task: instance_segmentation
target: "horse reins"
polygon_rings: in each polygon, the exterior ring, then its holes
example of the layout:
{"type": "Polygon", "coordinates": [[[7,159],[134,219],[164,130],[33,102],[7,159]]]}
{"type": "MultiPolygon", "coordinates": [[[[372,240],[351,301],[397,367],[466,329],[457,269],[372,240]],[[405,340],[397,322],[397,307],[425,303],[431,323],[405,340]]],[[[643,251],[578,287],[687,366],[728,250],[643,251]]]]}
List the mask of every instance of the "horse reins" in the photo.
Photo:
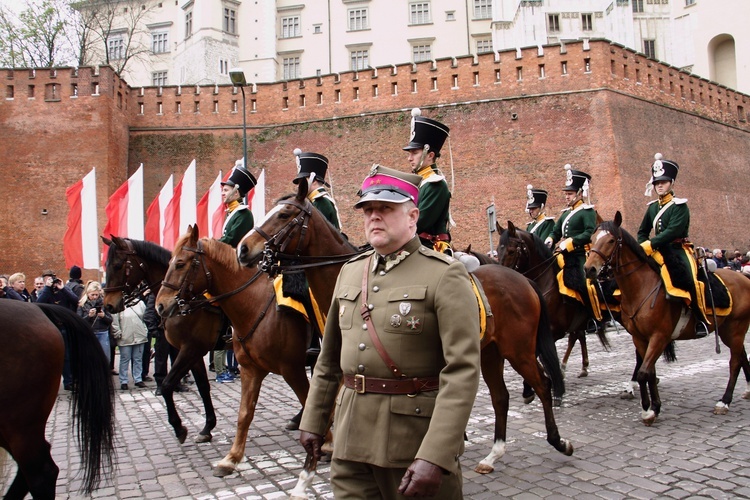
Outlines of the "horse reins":
{"type": "Polygon", "coordinates": [[[144,279],[139,280],[137,286],[130,283],[131,272],[136,269],[130,257],[137,259],[137,266],[142,272],[144,276],[148,276],[148,265],[137,253],[134,248],[130,239],[123,239],[127,249],[116,248],[115,252],[120,252],[126,255],[125,270],[125,283],[122,285],[103,288],[104,293],[118,292],[122,292],[124,305],[126,308],[135,304],[142,298],[143,293],[147,290],[151,291],[160,283],[146,284],[144,279]]]}

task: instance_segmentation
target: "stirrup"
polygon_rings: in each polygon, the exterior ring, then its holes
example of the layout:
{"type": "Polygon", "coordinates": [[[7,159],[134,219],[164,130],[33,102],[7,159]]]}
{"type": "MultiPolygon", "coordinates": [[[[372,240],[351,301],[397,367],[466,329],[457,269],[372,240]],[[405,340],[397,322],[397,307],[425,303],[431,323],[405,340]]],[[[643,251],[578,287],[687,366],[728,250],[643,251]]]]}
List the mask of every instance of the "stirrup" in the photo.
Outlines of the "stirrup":
{"type": "Polygon", "coordinates": [[[696,321],[695,330],[695,334],[696,338],[703,338],[707,336],[708,336],[709,332],[708,328],[705,322],[697,320],[696,321]]]}
{"type": "Polygon", "coordinates": [[[585,330],[587,334],[594,334],[604,329],[603,324],[594,318],[590,318],[587,323],[586,330],[585,330]]]}

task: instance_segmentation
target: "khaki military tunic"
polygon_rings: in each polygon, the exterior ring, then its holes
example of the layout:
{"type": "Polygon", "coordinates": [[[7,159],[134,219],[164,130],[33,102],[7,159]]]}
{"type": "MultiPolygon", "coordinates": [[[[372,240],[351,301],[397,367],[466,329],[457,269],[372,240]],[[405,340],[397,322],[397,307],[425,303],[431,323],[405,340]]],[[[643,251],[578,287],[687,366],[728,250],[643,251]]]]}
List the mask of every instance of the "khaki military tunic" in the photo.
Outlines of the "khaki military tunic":
{"type": "Polygon", "coordinates": [[[325,331],[321,353],[316,366],[300,429],[319,434],[324,434],[332,406],[335,401],[334,459],[361,462],[388,468],[408,467],[415,458],[424,459],[453,473],[460,471],[459,457],[463,451],[463,437],[478,386],[480,355],[477,304],[464,266],[450,257],[425,248],[416,236],[406,246],[395,265],[390,262],[386,267],[372,250],[347,263],[339,274],[325,331]],[[368,302],[371,306],[372,321],[387,352],[402,372],[410,377],[440,376],[440,389],[412,396],[368,393],[362,394],[339,384],[343,374],[388,378],[393,376],[375,348],[361,316],[363,270],[371,254],[373,259],[368,270],[368,302]]]}

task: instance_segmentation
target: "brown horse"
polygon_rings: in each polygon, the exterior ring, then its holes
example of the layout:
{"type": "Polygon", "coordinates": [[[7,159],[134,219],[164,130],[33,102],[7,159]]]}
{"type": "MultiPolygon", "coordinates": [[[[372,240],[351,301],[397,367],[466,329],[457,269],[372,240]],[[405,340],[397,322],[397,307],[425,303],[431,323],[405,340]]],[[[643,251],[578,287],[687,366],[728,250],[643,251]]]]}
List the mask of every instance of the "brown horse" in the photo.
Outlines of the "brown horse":
{"type": "MultiPolygon", "coordinates": [[[[491,453],[476,467],[476,472],[487,473],[494,471],[493,463],[505,452],[507,417],[509,405],[509,394],[503,378],[504,359],[508,360],[512,366],[539,394],[544,410],[548,442],[563,454],[571,455],[574,449],[569,441],[561,439],[554,419],[550,384],[562,392],[563,379],[546,315],[546,307],[539,291],[524,277],[510,269],[495,265],[486,265],[478,268],[474,273],[479,279],[489,300],[494,317],[489,318],[487,331],[482,341],[481,367],[484,379],[489,388],[496,417],[494,432],[495,440],[491,453]],[[543,368],[537,360],[537,356],[542,360],[543,368]]],[[[308,183],[301,181],[296,195],[280,200],[261,225],[247,234],[238,247],[239,262],[251,266],[264,256],[268,258],[262,263],[272,274],[278,270],[277,263],[289,260],[304,262],[297,268],[304,268],[309,284],[322,309],[327,311],[330,307],[337,275],[344,262],[359,251],[307,200],[308,183]]]]}
{"type": "MultiPolygon", "coordinates": [[[[556,342],[569,334],[568,346],[562,364],[564,370],[576,341],[580,342],[582,353],[582,369],[578,376],[583,377],[588,375],[589,362],[585,328],[590,314],[587,308],[577,301],[567,300],[559,291],[557,276],[560,269],[555,255],[536,235],[517,228],[510,220],[506,229],[497,224],[497,228],[500,233],[500,238],[497,249],[498,259],[502,265],[516,270],[536,283],[544,294],[551,315],[551,328],[556,342]]],[[[609,342],[603,330],[598,330],[597,335],[605,350],[609,350],[609,342]]]]}
{"type": "Polygon", "coordinates": [[[280,374],[292,389],[303,407],[310,384],[304,367],[309,343],[307,322],[302,315],[286,307],[277,307],[273,283],[261,271],[255,272],[238,264],[235,251],[231,246],[210,238],[199,239],[198,229],[195,225],[177,241],[162,287],[157,296],[157,310],[162,317],[171,317],[206,301],[203,295],[206,291],[228,316],[233,326],[233,349],[241,368],[241,399],[235,438],[229,453],[215,466],[214,475],[222,477],[233,472],[243,457],[249,428],[258,402],[262,382],[269,373],[280,374]]]}
{"type": "Polygon", "coordinates": [[[76,430],[78,448],[84,473],[83,488],[89,494],[100,485],[101,480],[110,477],[115,456],[113,447],[114,425],[113,387],[108,362],[89,324],[72,311],[59,306],[47,304],[33,304],[12,300],[0,300],[0,342],[3,347],[0,351],[0,446],[8,451],[18,465],[17,473],[4,499],[24,499],[29,492],[34,499],[54,499],[59,470],[50,453],[50,445],[45,439],[45,427],[59,391],[65,350],[61,329],[65,330],[71,358],[70,365],[76,388],[71,395],[72,427],[76,430]]]}
{"type": "MultiPolygon", "coordinates": [[[[613,221],[604,222],[599,225],[592,236],[592,247],[584,268],[588,277],[595,278],[605,265],[610,266],[621,291],[621,322],[632,336],[636,349],[644,360],[637,377],[640,389],[642,409],[642,419],[645,425],[652,425],[660,411],[661,403],[657,388],[655,362],[673,340],[695,339],[694,319],[691,313],[680,321],[685,304],[667,299],[663,283],[656,266],[633,237],[621,227],[622,217],[618,210],[613,221]]],[[[746,379],[750,382],[750,366],[744,346],[744,339],[750,323],[750,281],[739,273],[720,268],[715,274],[725,283],[733,299],[731,312],[727,315],[718,317],[718,324],[709,326],[713,330],[718,329],[718,337],[730,349],[729,380],[726,390],[720,401],[715,404],[714,414],[726,414],[729,408],[740,369],[744,371],[746,379]]],[[[743,397],[748,398],[747,391],[743,397]]]]}
{"type": "MultiPolygon", "coordinates": [[[[184,376],[191,370],[206,413],[205,425],[194,441],[199,443],[212,441],[211,432],[216,425],[216,417],[211,397],[208,376],[203,358],[208,351],[214,348],[222,326],[222,318],[217,308],[207,307],[187,316],[176,315],[164,321],[166,340],[180,351],[161,386],[169,421],[180,443],[185,441],[188,431],[182,422],[174,401],[173,393],[184,376]]],[[[104,304],[111,313],[123,311],[126,303],[139,300],[145,288],[149,288],[154,294],[158,293],[169,265],[171,253],[163,247],[150,242],[112,236],[112,240],[102,237],[103,242],[109,246],[106,267],[106,282],[104,304]]]]}

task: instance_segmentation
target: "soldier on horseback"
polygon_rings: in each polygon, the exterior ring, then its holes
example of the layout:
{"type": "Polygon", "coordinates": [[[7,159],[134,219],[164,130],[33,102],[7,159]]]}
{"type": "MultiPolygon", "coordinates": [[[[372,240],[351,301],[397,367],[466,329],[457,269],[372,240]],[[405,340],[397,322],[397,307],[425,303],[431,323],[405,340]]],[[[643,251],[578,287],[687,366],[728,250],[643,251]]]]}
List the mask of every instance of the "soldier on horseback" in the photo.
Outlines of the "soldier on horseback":
{"type": "Polygon", "coordinates": [[[420,108],[413,108],[412,113],[412,120],[410,142],[403,148],[408,154],[408,160],[414,173],[421,176],[422,180],[419,186],[419,218],[417,224],[417,232],[423,245],[443,253],[452,253],[451,240],[448,227],[451,222],[450,209],[451,193],[445,178],[435,163],[440,156],[440,151],[449,133],[449,128],[438,121],[422,117],[420,108]]]}
{"type": "Polygon", "coordinates": [[[546,190],[535,188],[530,183],[527,187],[527,194],[526,211],[532,220],[526,225],[526,231],[537,236],[543,241],[551,234],[554,227],[554,218],[547,216],[545,210],[548,194],[546,190]]]}
{"type": "Polygon", "coordinates": [[[596,212],[593,205],[589,204],[590,175],[584,172],[572,169],[570,165],[565,164],[566,182],[563,188],[567,205],[556,222],[550,235],[544,241],[551,249],[554,244],[562,272],[558,279],[561,293],[577,300],[590,308],[592,316],[586,333],[593,333],[603,328],[601,311],[595,288],[590,280],[586,279],[583,269],[591,237],[596,227],[596,212]]]}
{"type": "Polygon", "coordinates": [[[688,239],[690,215],[686,199],[674,197],[673,186],[680,167],[676,162],[664,159],[658,152],[651,168],[651,178],[647,186],[646,196],[650,196],[654,188],[659,198],[650,202],[637,234],[637,239],[648,256],[653,257],[662,267],[661,275],[667,289],[668,297],[686,300],[691,306],[696,318],[696,338],[708,336],[707,320],[704,313],[703,300],[703,284],[697,280],[697,266],[693,251],[693,246],[688,239]],[[652,230],[654,235],[650,237],[652,230]]]}
{"type": "Polygon", "coordinates": [[[325,217],[333,225],[340,230],[340,225],[337,206],[331,194],[327,189],[331,187],[325,178],[328,166],[328,160],[325,156],[315,153],[303,152],[298,148],[293,151],[296,158],[298,175],[294,178],[293,183],[298,184],[302,178],[308,179],[309,188],[308,197],[312,203],[325,217]]]}

